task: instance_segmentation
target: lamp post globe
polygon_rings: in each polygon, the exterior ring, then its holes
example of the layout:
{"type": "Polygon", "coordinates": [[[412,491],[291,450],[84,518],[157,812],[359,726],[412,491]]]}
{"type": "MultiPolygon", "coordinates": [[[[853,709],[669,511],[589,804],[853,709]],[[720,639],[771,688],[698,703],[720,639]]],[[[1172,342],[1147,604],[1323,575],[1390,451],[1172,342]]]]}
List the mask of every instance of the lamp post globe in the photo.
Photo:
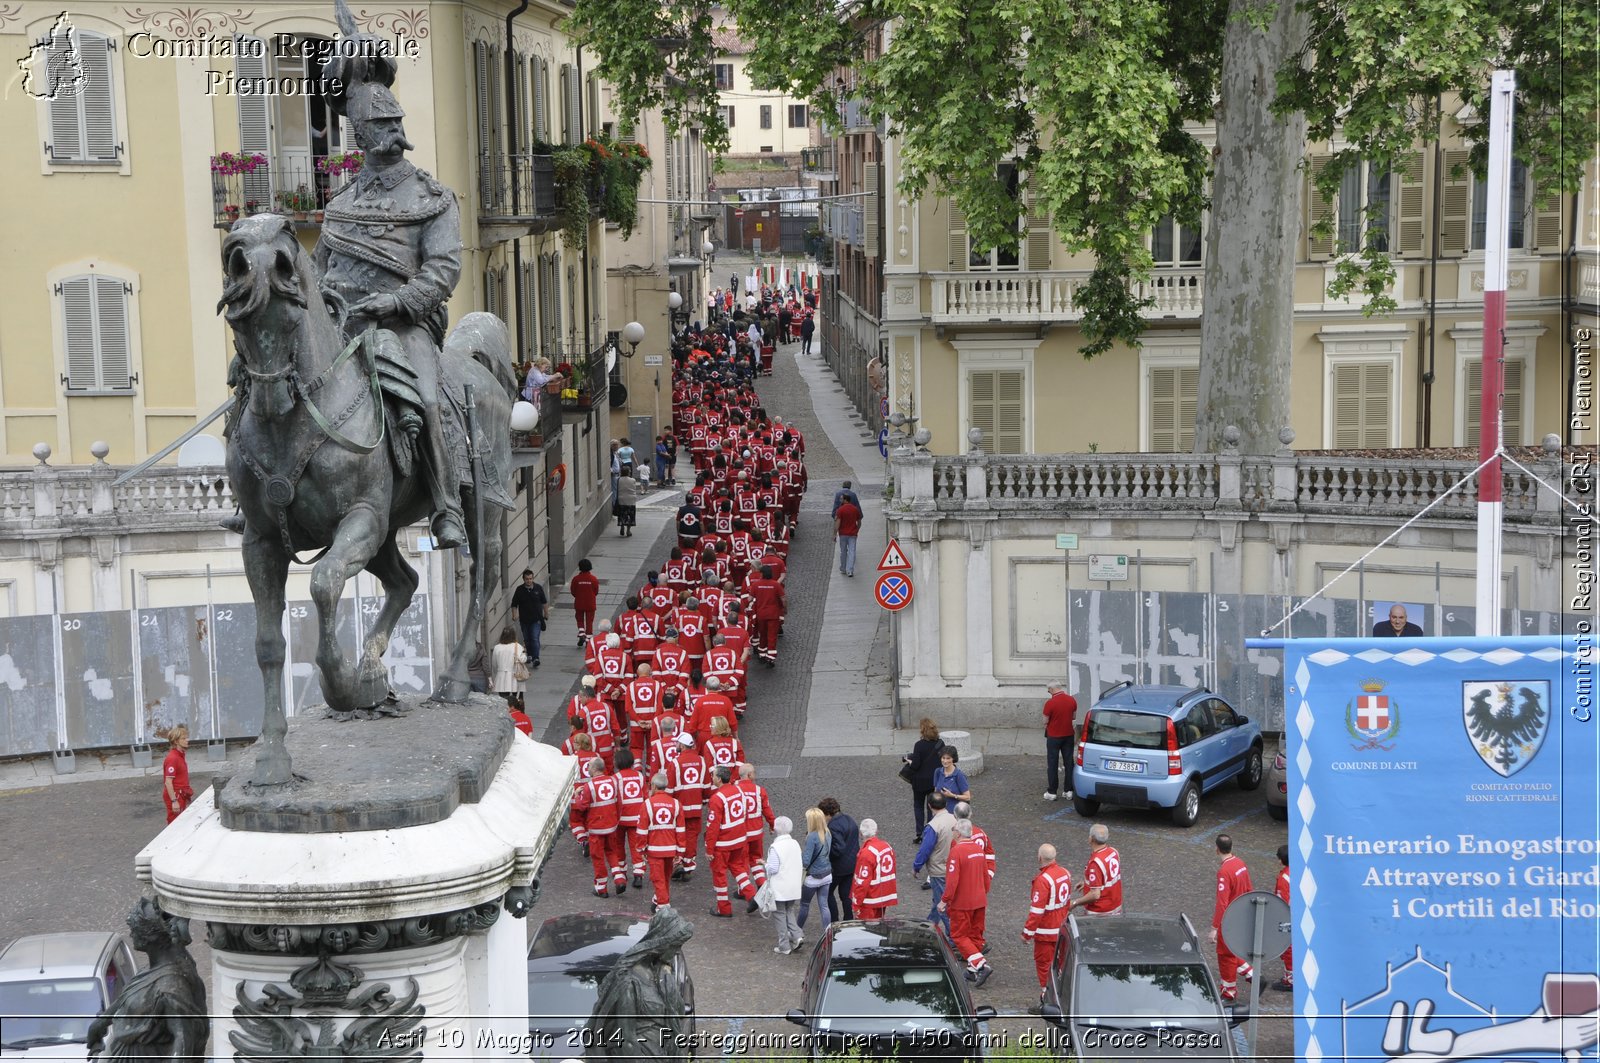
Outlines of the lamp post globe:
{"type": "Polygon", "coordinates": [[[683,298],[681,294],[675,291],[668,293],[667,304],[670,310],[676,311],[683,305],[683,298]]]}
{"type": "Polygon", "coordinates": [[[702,245],[702,250],[703,254],[708,255],[712,254],[715,249],[714,244],[707,238],[702,245]]]}
{"type": "Polygon", "coordinates": [[[538,426],[538,411],[532,403],[525,401],[518,401],[513,405],[510,416],[510,426],[513,431],[522,432],[530,432],[538,426]]]}

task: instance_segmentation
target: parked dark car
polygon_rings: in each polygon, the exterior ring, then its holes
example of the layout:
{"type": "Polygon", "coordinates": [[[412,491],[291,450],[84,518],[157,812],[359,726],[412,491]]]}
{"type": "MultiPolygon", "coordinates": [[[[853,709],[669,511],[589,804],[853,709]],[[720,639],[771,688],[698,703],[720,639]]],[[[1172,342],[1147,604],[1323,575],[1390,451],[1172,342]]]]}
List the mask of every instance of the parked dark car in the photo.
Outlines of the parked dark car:
{"type": "Polygon", "coordinates": [[[1169,809],[1174,825],[1189,827],[1198,819],[1203,795],[1235,777],[1243,790],[1256,790],[1263,778],[1263,742],[1258,725],[1236,711],[1225,699],[1202,686],[1191,689],[1164,685],[1138,685],[1125,681],[1106,690],[1086,716],[1073,774],[1074,808],[1081,816],[1095,816],[1103,803],[1137,807],[1169,809]]]}
{"type": "Polygon", "coordinates": [[[1060,1045],[1063,1055],[1083,1063],[1106,1059],[1141,1059],[1196,1058],[1235,1060],[1232,1028],[1247,1018],[1247,1007],[1227,1013],[1204,956],[1199,937],[1187,916],[1124,915],[1071,917],[1059,939],[1050,979],[1041,1009],[1046,1020],[1066,1031],[1060,1045]]]}
{"type": "MultiPolygon", "coordinates": [[[[528,948],[527,971],[529,995],[529,1036],[526,1054],[538,1058],[568,1059],[594,1053],[596,1035],[587,1030],[587,1022],[596,1004],[598,986],[622,955],[641,940],[649,927],[649,918],[638,914],[581,912],[549,918],[540,926],[528,948]]],[[[673,975],[684,1004],[691,1044],[695,1026],[694,988],[687,964],[681,952],[674,959],[673,975]]]]}
{"type": "Polygon", "coordinates": [[[88,1059],[87,1036],[91,1022],[139,969],[127,935],[108,932],[62,932],[21,937],[0,952],[0,1059],[88,1059]]]}
{"type": "Polygon", "coordinates": [[[997,1014],[989,1005],[974,1007],[963,966],[930,923],[890,920],[833,922],[813,950],[803,985],[803,1005],[788,1012],[785,1018],[811,1031],[805,1038],[810,1058],[841,1054],[904,1059],[981,1059],[984,1055],[980,1025],[997,1014]]]}

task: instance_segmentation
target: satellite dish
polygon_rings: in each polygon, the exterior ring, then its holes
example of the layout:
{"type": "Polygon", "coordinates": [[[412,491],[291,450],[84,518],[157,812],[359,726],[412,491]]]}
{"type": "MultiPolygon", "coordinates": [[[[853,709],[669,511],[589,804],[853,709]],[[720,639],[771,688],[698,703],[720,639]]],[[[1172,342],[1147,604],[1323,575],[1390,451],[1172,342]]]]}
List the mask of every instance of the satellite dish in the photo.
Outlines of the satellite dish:
{"type": "Polygon", "coordinates": [[[606,372],[609,374],[614,371],[616,365],[618,353],[615,345],[607,347],[606,362],[606,372]]]}
{"type": "Polygon", "coordinates": [[[177,463],[180,467],[217,467],[225,464],[225,447],[221,440],[211,435],[199,434],[186,441],[179,449],[177,463]]]}

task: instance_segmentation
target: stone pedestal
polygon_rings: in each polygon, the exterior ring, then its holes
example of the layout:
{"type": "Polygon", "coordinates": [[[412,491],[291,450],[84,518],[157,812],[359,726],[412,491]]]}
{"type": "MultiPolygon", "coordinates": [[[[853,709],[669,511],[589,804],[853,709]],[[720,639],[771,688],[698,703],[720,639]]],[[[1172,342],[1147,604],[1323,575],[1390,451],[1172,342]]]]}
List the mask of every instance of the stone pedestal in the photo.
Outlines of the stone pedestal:
{"type": "Polygon", "coordinates": [[[574,769],[573,760],[514,731],[501,699],[477,695],[460,707],[420,703],[401,718],[345,722],[304,717],[291,721],[287,742],[297,782],[288,788],[255,788],[247,771],[219,783],[139,854],[136,873],[168,912],[205,921],[213,955],[212,1058],[318,1055],[369,1056],[404,1047],[398,1058],[504,1057],[526,1024],[525,931],[518,921],[537,892],[536,875],[560,831],[574,769]]]}

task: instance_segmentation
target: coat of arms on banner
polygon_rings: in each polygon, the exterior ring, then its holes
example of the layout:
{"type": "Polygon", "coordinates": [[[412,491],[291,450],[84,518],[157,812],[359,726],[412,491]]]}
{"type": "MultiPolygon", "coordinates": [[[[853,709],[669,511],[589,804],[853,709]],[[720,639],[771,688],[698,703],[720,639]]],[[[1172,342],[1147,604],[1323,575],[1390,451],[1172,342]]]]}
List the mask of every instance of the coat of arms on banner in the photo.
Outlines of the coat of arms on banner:
{"type": "Polygon", "coordinates": [[[1548,680],[1526,681],[1463,681],[1463,723],[1474,748],[1484,763],[1502,777],[1514,775],[1530,763],[1544,743],[1550,724],[1549,704],[1550,684],[1548,680]]]}
{"type": "Polygon", "coordinates": [[[1399,704],[1396,700],[1382,693],[1386,682],[1376,679],[1368,679],[1361,682],[1362,693],[1346,705],[1346,725],[1350,735],[1360,743],[1351,747],[1357,751],[1378,750],[1387,751],[1393,748],[1392,742],[1400,728],[1399,704]]]}

